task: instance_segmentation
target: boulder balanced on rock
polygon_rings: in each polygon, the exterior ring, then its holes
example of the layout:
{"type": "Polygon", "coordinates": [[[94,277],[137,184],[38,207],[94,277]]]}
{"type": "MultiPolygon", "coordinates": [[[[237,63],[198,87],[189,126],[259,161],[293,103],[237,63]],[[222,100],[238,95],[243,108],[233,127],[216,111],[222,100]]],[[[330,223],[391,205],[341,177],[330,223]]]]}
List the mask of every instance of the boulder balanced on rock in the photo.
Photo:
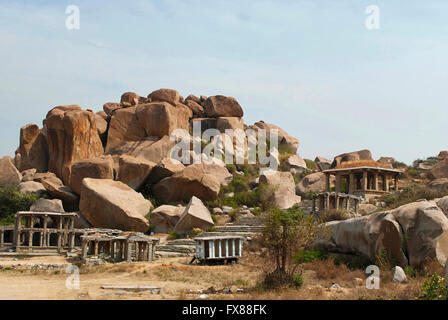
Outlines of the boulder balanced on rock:
{"type": "Polygon", "coordinates": [[[209,211],[204,205],[200,199],[194,196],[193,196],[188,204],[188,205],[177,223],[175,227],[175,232],[180,233],[185,233],[190,231],[194,228],[199,228],[203,230],[207,230],[215,224],[212,219],[209,211]]]}

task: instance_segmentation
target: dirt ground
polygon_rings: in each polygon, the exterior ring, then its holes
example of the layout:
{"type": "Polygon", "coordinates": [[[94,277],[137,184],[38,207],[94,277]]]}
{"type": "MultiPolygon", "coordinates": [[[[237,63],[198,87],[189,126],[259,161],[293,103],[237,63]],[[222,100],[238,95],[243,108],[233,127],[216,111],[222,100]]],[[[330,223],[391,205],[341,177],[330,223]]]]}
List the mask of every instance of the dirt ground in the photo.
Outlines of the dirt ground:
{"type": "Polygon", "coordinates": [[[65,265],[72,265],[65,257],[59,256],[6,258],[0,257],[0,299],[46,299],[155,299],[201,299],[201,294],[207,294],[207,299],[341,299],[414,299],[421,294],[421,286],[426,277],[410,278],[406,284],[394,284],[388,271],[381,275],[380,290],[368,290],[365,285],[366,275],[360,270],[351,271],[344,265],[335,265],[332,259],[304,264],[301,269],[304,282],[301,288],[289,288],[271,291],[261,290],[258,285],[263,276],[263,268],[261,268],[256,256],[248,255],[235,265],[189,265],[190,258],[166,258],[158,259],[151,263],[146,262],[105,264],[99,266],[81,267],[79,277],[79,289],[66,286],[67,278],[73,279],[73,274],[67,274],[65,265]],[[162,289],[161,293],[127,291],[122,289],[101,289],[101,286],[154,286],[162,289]],[[52,265],[51,269],[36,270],[31,267],[39,264],[52,265]],[[329,288],[335,283],[339,285],[340,289],[329,288]],[[56,265],[63,266],[56,269],[56,265]]]}

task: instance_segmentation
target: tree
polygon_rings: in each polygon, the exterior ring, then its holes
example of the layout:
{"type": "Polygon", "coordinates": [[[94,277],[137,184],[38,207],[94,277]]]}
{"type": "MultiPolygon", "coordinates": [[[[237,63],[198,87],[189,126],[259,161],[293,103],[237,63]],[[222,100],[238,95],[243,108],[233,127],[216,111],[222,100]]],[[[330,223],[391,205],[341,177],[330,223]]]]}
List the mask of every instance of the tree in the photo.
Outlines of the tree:
{"type": "Polygon", "coordinates": [[[264,282],[267,287],[275,287],[292,283],[298,265],[296,255],[303,250],[312,246],[317,240],[327,238],[330,234],[329,228],[322,224],[320,220],[303,212],[298,206],[286,210],[278,209],[273,209],[264,216],[264,226],[261,241],[262,245],[267,248],[268,259],[272,262],[273,271],[267,273],[264,282]]]}

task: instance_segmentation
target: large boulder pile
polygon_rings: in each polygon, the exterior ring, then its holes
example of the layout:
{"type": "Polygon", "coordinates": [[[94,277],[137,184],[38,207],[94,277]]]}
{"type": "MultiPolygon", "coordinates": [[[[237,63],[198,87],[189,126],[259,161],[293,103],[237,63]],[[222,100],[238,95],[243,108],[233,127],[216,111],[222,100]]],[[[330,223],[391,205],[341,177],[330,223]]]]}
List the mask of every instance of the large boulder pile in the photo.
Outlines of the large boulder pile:
{"type": "MultiPolygon", "coordinates": [[[[175,89],[158,89],[143,97],[133,92],[125,92],[117,102],[105,102],[102,111],[83,110],[79,105],[63,105],[52,108],[46,115],[41,129],[37,124],[24,125],[20,130],[20,138],[14,161],[8,157],[0,159],[0,186],[19,185],[23,193],[45,193],[53,198],[62,200],[64,204],[71,208],[79,206],[82,212],[93,227],[106,227],[147,232],[149,225],[146,216],[151,205],[139,191],[149,197],[156,197],[158,202],[164,203],[179,202],[187,203],[194,197],[204,200],[216,200],[221,187],[231,182],[233,178],[222,160],[216,158],[216,149],[211,153],[205,153],[204,148],[220,139],[209,141],[202,137],[187,141],[189,145],[198,142],[201,147],[200,154],[190,149],[182,159],[201,159],[202,163],[182,163],[177,161],[180,151],[175,148],[184,138],[178,129],[191,134],[194,123],[201,123],[201,132],[207,129],[216,129],[221,138],[228,129],[266,129],[268,140],[270,131],[279,130],[279,146],[296,153],[299,141],[277,126],[260,121],[249,127],[244,124],[242,107],[235,98],[219,95],[209,97],[190,95],[185,99],[175,89]]],[[[299,200],[291,191],[290,180],[288,175],[288,186],[282,186],[287,192],[283,194],[277,193],[275,201],[283,208],[299,200]]],[[[300,173],[307,166],[297,154],[286,161],[293,173],[300,173]]],[[[155,212],[154,218],[165,222],[165,229],[174,227],[173,219],[168,219],[169,214],[155,212]]],[[[234,147],[240,137],[235,137],[230,142],[234,147]]]]}
{"type": "Polygon", "coordinates": [[[185,207],[181,206],[163,205],[153,210],[150,215],[150,222],[152,227],[152,231],[158,233],[167,233],[174,230],[175,227],[181,216],[185,210],[185,207]]]}
{"type": "Polygon", "coordinates": [[[326,224],[331,227],[332,235],[330,240],[321,241],[320,245],[332,251],[362,255],[374,262],[379,256],[386,254],[401,266],[418,266],[432,259],[436,259],[444,265],[448,257],[448,219],[444,213],[448,199],[444,198],[437,202],[424,200],[407,204],[396,209],[384,212],[374,213],[370,215],[341,221],[333,221],[326,224]]]}

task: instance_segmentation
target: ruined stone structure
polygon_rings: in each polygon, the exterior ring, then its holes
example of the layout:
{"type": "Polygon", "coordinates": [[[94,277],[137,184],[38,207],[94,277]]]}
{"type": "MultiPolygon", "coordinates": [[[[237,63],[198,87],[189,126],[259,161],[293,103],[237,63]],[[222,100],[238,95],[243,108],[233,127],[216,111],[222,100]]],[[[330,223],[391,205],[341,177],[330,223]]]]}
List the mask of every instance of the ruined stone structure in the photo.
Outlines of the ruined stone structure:
{"type": "Polygon", "coordinates": [[[155,245],[159,243],[159,239],[146,236],[141,233],[122,233],[115,235],[99,233],[98,233],[81,236],[82,246],[82,257],[84,262],[89,256],[98,257],[101,255],[106,255],[113,261],[125,261],[129,262],[136,261],[151,261],[154,259],[155,245]]]}
{"type": "Polygon", "coordinates": [[[341,209],[345,210],[351,213],[358,214],[358,209],[361,198],[354,195],[336,192],[324,192],[313,196],[312,213],[320,213],[334,209],[336,210],[341,209]]]}
{"type": "Polygon", "coordinates": [[[326,177],[326,191],[330,192],[330,176],[334,175],[336,179],[335,184],[335,191],[338,193],[343,192],[360,196],[366,199],[387,193],[393,190],[398,192],[398,179],[402,171],[398,170],[372,166],[355,165],[351,167],[347,165],[343,167],[337,167],[333,169],[324,170],[326,177]]]}
{"type": "Polygon", "coordinates": [[[74,222],[77,217],[76,213],[33,212],[21,211],[16,213],[15,218],[14,234],[13,239],[13,245],[16,251],[38,249],[55,249],[60,253],[63,249],[72,250],[75,245],[75,234],[78,232],[74,228],[74,222]]]}
{"type": "Polygon", "coordinates": [[[196,259],[200,261],[213,260],[236,260],[242,256],[242,246],[244,238],[240,236],[233,236],[220,236],[198,237],[194,238],[196,247],[196,253],[194,258],[192,262],[196,259]]]}
{"type": "Polygon", "coordinates": [[[13,246],[13,242],[14,226],[0,226],[0,249],[12,247],[13,246]]]}

